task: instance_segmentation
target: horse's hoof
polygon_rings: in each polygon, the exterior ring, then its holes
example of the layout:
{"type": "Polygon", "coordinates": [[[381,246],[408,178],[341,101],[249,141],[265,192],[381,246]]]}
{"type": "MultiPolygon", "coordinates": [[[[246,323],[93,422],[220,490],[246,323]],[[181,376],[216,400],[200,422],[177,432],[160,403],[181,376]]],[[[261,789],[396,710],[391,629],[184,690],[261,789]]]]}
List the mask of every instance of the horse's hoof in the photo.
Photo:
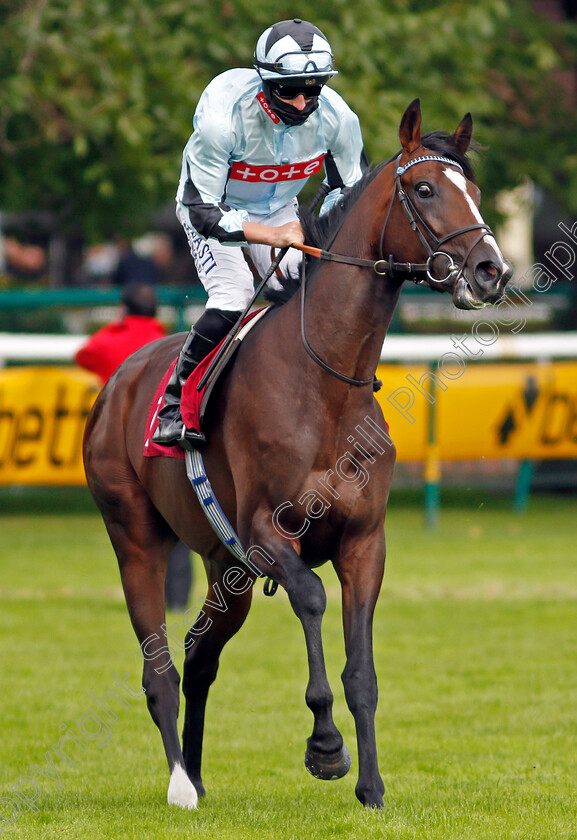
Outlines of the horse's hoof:
{"type": "Polygon", "coordinates": [[[362,804],[367,808],[379,809],[384,807],[384,802],[383,798],[384,794],[384,786],[381,779],[379,778],[378,783],[372,786],[368,787],[357,785],[355,791],[357,797],[362,804]]]}
{"type": "Polygon", "coordinates": [[[184,768],[180,765],[176,764],[172,771],[167,795],[168,805],[176,805],[184,809],[193,809],[197,808],[198,798],[197,792],[194,786],[190,780],[184,768]]]}
{"type": "Polygon", "coordinates": [[[351,757],[344,743],[342,749],[334,753],[328,754],[317,752],[307,749],[304,760],[306,768],[314,777],[323,780],[334,780],[345,776],[350,769],[351,765],[351,757]]]}
{"type": "Polygon", "coordinates": [[[374,798],[368,798],[365,800],[360,800],[365,808],[380,809],[384,808],[384,801],[382,796],[378,796],[374,798]]]}
{"type": "Polygon", "coordinates": [[[197,793],[198,799],[205,797],[206,791],[202,782],[196,779],[191,779],[197,793]]]}

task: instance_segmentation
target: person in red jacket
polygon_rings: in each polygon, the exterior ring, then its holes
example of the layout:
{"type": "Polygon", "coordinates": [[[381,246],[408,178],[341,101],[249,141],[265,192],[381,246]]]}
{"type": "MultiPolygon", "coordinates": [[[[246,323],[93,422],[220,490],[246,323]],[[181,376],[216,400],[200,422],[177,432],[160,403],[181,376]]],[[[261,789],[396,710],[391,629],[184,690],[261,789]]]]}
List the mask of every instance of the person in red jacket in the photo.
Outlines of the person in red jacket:
{"type": "MultiPolygon", "coordinates": [[[[134,283],[124,288],[121,299],[125,310],[123,317],[103,327],[91,336],[88,340],[77,352],[75,358],[76,364],[98,375],[104,384],[124,360],[139,348],[150,342],[165,336],[166,332],[163,326],[156,318],[156,293],[151,285],[140,283],[134,283]]],[[[180,540],[170,554],[168,561],[165,591],[167,608],[183,612],[188,603],[192,586],[192,568],[189,548],[180,540]]]]}
{"type": "Polygon", "coordinates": [[[135,351],[146,344],[165,336],[166,332],[162,324],[156,318],[156,293],[151,285],[134,283],[126,287],[123,291],[121,300],[124,306],[124,314],[121,319],[106,325],[91,336],[75,355],[76,364],[97,374],[104,384],[124,360],[135,351]]]}

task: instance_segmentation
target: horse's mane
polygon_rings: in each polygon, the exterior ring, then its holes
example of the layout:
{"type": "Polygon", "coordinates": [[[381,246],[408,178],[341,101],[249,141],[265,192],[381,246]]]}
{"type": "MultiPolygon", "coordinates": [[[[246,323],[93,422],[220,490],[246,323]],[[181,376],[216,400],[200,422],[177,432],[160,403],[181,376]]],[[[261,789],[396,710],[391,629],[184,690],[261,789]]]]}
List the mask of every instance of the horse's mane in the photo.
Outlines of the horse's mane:
{"type": "MultiPolygon", "coordinates": [[[[307,244],[327,251],[360,196],[385,166],[398,157],[399,151],[392,157],[375,167],[368,167],[360,180],[351,188],[344,191],[344,195],[340,202],[320,217],[314,216],[314,209],[300,208],[299,217],[307,244]]],[[[467,179],[475,183],[476,181],[474,169],[466,154],[458,150],[451,141],[451,133],[440,131],[432,131],[422,136],[421,144],[429,150],[453,160],[461,166],[467,179]]],[[[281,306],[289,300],[300,287],[301,277],[290,275],[282,281],[282,289],[267,288],[264,294],[266,300],[276,306],[281,306]]],[[[307,256],[305,268],[308,277],[319,267],[320,260],[307,256]]],[[[472,145],[473,150],[477,150],[477,145],[472,145]]]]}

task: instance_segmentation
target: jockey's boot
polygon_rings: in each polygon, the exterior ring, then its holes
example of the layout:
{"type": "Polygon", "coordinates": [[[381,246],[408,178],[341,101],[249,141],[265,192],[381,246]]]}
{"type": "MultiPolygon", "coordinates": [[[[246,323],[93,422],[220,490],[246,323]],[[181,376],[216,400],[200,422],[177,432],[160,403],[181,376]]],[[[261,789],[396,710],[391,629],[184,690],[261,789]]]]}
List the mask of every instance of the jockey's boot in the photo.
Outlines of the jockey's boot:
{"type": "Polygon", "coordinates": [[[200,448],[207,443],[205,436],[201,431],[185,428],[181,417],[180,404],[182,389],[187,379],[195,368],[224,337],[236,321],[239,313],[211,309],[205,311],[188,334],[166,388],[164,396],[164,404],[158,415],[158,425],[152,437],[153,442],[163,446],[172,446],[178,443],[185,448],[200,448]]]}
{"type": "MultiPolygon", "coordinates": [[[[180,401],[183,386],[194,369],[216,345],[213,341],[199,334],[193,327],[190,331],[181,350],[175,366],[167,385],[164,396],[164,404],[158,414],[158,425],[152,437],[153,442],[163,446],[174,446],[187,433],[182,420],[180,410],[180,401]]],[[[201,446],[205,441],[204,435],[198,432],[193,433],[200,436],[198,442],[201,446]]]]}

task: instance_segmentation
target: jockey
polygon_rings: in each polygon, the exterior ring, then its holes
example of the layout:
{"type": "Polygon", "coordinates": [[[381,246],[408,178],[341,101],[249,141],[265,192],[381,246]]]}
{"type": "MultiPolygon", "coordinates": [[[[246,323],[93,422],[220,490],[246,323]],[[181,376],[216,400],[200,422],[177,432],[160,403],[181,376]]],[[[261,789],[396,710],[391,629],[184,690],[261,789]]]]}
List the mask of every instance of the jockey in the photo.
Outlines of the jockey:
{"type": "MultiPolygon", "coordinates": [[[[180,415],[181,389],[193,369],[227,334],[251,299],[254,280],[241,248],[248,247],[252,263],[261,275],[270,267],[272,250],[305,241],[298,217],[297,197],[311,175],[324,169],[328,193],[319,212],[324,213],[338,201],[344,189],[352,187],[362,176],[363,143],[358,119],[339,94],[324,85],[336,74],[331,47],[322,32],[313,24],[295,18],[274,24],[259,37],[254,56],[254,70],[237,68],[226,71],[212,80],[201,96],[193,120],[194,131],[184,149],[181,174],[176,200],[178,217],[186,233],[198,275],[209,296],[205,311],[187,336],[166,390],[153,441],[166,447],[185,440],[197,446],[206,442],[200,432],[185,429],[180,415]]],[[[290,249],[280,265],[285,274],[297,271],[302,254],[290,249]]]]}

